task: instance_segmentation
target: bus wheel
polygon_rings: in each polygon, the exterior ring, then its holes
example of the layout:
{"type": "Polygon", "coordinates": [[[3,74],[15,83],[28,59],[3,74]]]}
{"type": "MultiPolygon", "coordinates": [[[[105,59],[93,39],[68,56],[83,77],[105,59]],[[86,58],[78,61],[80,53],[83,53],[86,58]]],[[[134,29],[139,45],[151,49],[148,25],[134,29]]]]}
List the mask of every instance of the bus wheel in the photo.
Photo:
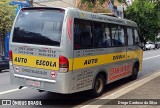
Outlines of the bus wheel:
{"type": "Polygon", "coordinates": [[[139,68],[138,64],[135,64],[132,70],[132,75],[130,76],[131,80],[133,80],[137,79],[139,68]]]}
{"type": "Polygon", "coordinates": [[[94,97],[98,97],[102,95],[104,90],[105,84],[105,80],[103,75],[101,74],[99,74],[96,78],[95,80],[93,89],[91,91],[91,95],[94,97]]]}

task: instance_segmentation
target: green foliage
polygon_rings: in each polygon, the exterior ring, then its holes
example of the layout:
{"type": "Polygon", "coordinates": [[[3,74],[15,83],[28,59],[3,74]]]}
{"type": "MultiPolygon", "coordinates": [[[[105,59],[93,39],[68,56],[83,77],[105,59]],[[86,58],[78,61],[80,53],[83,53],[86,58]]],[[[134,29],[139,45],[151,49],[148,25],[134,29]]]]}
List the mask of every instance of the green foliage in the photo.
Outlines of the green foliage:
{"type": "Polygon", "coordinates": [[[10,0],[1,0],[0,3],[0,36],[4,36],[7,32],[11,30],[11,28],[15,15],[15,7],[14,6],[10,6],[9,4],[10,0]]]}
{"type": "Polygon", "coordinates": [[[88,0],[81,0],[82,3],[88,2],[88,0]]]}
{"type": "Polygon", "coordinates": [[[107,0],[99,0],[100,4],[102,4],[107,0]]]}
{"type": "Polygon", "coordinates": [[[123,0],[118,0],[118,2],[123,3],[125,1],[123,0]]]}
{"type": "Polygon", "coordinates": [[[144,37],[148,40],[150,40],[155,41],[155,37],[157,36],[160,29],[160,10],[158,10],[159,4],[158,2],[150,2],[147,0],[134,0],[133,4],[127,9],[126,13],[126,17],[131,20],[135,21],[138,25],[140,30],[140,35],[144,37]]]}
{"type": "Polygon", "coordinates": [[[111,0],[112,4],[114,4],[115,0],[111,0]]]}

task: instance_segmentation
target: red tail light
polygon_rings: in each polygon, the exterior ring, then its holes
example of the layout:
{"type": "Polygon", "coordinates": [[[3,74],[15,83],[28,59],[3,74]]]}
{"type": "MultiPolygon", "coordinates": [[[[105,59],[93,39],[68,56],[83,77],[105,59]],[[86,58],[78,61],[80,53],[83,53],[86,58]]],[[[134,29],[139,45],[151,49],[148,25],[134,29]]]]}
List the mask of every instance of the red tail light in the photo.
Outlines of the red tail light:
{"type": "Polygon", "coordinates": [[[67,58],[63,56],[60,56],[59,59],[59,66],[60,72],[68,72],[69,68],[69,62],[67,58]]]}
{"type": "Polygon", "coordinates": [[[9,53],[9,58],[11,62],[12,60],[12,50],[10,50],[9,53]]]}

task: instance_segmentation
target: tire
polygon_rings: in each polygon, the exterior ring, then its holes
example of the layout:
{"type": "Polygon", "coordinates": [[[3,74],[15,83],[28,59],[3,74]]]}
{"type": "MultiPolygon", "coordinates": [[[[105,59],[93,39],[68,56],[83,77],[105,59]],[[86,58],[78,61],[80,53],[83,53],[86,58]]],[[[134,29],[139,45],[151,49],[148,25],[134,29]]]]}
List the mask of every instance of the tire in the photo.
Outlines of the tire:
{"type": "Polygon", "coordinates": [[[143,50],[146,51],[146,48],[144,46],[143,50]]]}
{"type": "Polygon", "coordinates": [[[1,68],[0,71],[1,72],[2,72],[1,68]]]}
{"type": "Polygon", "coordinates": [[[96,78],[93,86],[94,86],[92,90],[90,92],[91,96],[93,96],[95,98],[101,96],[103,93],[105,85],[105,79],[103,75],[101,74],[99,74],[99,76],[98,74],[96,78]]]}
{"type": "Polygon", "coordinates": [[[139,68],[138,64],[135,64],[133,67],[132,71],[132,75],[130,77],[131,80],[136,80],[138,75],[139,68]]]}
{"type": "Polygon", "coordinates": [[[157,47],[152,48],[155,50],[156,48],[157,47]]]}

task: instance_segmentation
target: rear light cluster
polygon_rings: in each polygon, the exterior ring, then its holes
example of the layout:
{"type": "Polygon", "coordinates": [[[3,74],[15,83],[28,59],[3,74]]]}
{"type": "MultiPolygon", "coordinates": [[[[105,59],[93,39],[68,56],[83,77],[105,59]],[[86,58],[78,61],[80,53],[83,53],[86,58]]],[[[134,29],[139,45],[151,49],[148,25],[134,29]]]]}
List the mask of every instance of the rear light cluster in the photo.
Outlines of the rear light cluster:
{"type": "Polygon", "coordinates": [[[12,61],[12,50],[10,50],[9,53],[9,60],[12,61]]]}
{"type": "Polygon", "coordinates": [[[69,62],[67,58],[63,56],[60,56],[59,59],[59,71],[62,72],[68,72],[69,68],[69,62]]]}

